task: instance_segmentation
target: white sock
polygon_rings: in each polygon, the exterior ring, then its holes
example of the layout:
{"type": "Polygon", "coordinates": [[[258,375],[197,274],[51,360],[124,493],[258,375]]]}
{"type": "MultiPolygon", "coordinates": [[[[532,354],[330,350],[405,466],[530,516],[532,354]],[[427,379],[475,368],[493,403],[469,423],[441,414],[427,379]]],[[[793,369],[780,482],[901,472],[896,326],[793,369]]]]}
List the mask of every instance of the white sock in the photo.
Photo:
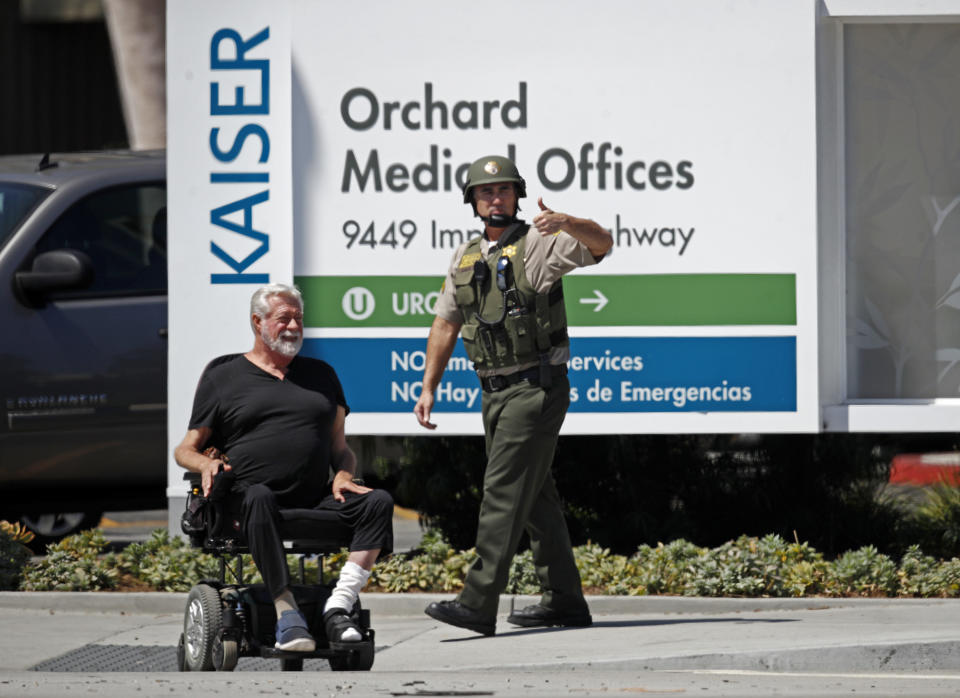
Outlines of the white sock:
{"type": "MultiPolygon", "coordinates": [[[[365,585],[371,573],[355,563],[348,561],[342,567],[338,581],[324,608],[324,613],[336,607],[350,612],[359,596],[359,592],[365,585]]],[[[342,639],[346,641],[358,641],[362,639],[359,633],[351,629],[345,632],[342,639]]]]}
{"type": "Polygon", "coordinates": [[[352,561],[347,561],[342,568],[336,585],[325,605],[324,612],[334,608],[340,608],[349,612],[353,608],[361,590],[365,585],[370,575],[370,571],[366,570],[352,561]]]}

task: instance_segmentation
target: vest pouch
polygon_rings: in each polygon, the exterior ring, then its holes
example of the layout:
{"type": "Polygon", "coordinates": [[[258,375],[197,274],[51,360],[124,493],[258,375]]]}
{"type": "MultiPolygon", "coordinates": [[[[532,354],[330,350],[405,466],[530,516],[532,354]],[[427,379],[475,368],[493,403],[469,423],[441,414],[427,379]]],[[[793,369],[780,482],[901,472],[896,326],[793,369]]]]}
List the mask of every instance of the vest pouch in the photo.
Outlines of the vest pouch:
{"type": "Polygon", "coordinates": [[[459,270],[454,274],[455,294],[457,305],[461,307],[465,306],[469,307],[478,304],[473,282],[473,274],[472,269],[465,269],[459,270]]]}
{"type": "Polygon", "coordinates": [[[475,364],[475,368],[485,368],[485,363],[482,351],[477,342],[477,337],[478,327],[473,324],[465,324],[461,326],[460,335],[464,345],[467,354],[471,361],[475,364]]]}
{"type": "Polygon", "coordinates": [[[536,333],[535,320],[529,314],[524,316],[508,317],[505,321],[505,328],[510,341],[513,346],[512,354],[518,363],[528,360],[528,357],[536,355],[535,345],[536,339],[536,333]]]}
{"type": "Polygon", "coordinates": [[[505,323],[495,327],[481,328],[478,329],[478,339],[479,343],[487,348],[487,351],[493,353],[495,367],[500,367],[513,365],[515,361],[511,347],[513,339],[507,328],[505,323]]]}

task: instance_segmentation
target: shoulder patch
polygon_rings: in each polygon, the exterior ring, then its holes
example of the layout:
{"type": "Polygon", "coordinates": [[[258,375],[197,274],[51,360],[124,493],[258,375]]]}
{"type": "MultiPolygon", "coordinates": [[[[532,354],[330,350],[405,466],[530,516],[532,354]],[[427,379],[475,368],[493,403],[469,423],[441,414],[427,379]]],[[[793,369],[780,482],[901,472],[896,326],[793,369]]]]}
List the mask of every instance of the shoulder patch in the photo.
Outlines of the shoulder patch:
{"type": "Polygon", "coordinates": [[[480,260],[482,257],[481,253],[478,252],[474,253],[469,253],[462,256],[457,269],[462,269],[470,267],[474,265],[476,261],[480,260]]]}

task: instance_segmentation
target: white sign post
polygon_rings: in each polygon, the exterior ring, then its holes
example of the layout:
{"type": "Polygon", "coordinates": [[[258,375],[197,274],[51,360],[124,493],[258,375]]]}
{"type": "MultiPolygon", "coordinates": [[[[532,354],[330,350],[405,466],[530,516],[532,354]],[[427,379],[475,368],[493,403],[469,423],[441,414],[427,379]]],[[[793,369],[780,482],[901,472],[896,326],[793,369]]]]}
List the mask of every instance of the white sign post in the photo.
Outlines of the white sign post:
{"type": "MultiPolygon", "coordinates": [[[[169,334],[168,429],[171,452],[186,431],[195,387],[205,364],[218,355],[246,351],[253,344],[248,316],[250,295],[258,286],[271,282],[291,282],[293,264],[291,137],[290,7],[287,3],[222,0],[194,3],[183,0],[168,0],[167,26],[169,334]]],[[[170,517],[178,520],[186,493],[181,470],[169,456],[168,494],[170,517]]],[[[172,531],[180,527],[171,519],[172,531]]]]}

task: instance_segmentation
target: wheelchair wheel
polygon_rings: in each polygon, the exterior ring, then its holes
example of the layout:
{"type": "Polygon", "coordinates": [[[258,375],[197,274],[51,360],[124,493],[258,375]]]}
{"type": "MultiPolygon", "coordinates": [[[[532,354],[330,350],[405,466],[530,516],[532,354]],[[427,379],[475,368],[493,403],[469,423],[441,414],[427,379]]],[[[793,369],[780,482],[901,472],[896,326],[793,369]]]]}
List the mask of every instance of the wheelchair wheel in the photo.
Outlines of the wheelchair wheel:
{"type": "Polygon", "coordinates": [[[281,662],[281,671],[303,671],[303,658],[285,658],[280,660],[281,662]]]}
{"type": "Polygon", "coordinates": [[[184,621],[184,666],[187,671],[214,671],[213,654],[214,641],[219,637],[222,621],[221,601],[218,591],[208,584],[197,584],[189,591],[184,621]]]}
{"type": "Polygon", "coordinates": [[[331,670],[336,671],[368,671],[373,667],[375,650],[373,640],[365,640],[356,644],[358,649],[342,656],[329,657],[329,662],[331,670]]]}
{"type": "Polygon", "coordinates": [[[181,633],[177,647],[176,656],[177,666],[177,670],[181,672],[188,671],[185,662],[185,637],[184,633],[181,633]]]}
{"type": "Polygon", "coordinates": [[[236,640],[225,640],[218,634],[214,639],[212,651],[212,663],[214,668],[218,671],[232,671],[236,668],[238,661],[238,644],[236,640]]]}

